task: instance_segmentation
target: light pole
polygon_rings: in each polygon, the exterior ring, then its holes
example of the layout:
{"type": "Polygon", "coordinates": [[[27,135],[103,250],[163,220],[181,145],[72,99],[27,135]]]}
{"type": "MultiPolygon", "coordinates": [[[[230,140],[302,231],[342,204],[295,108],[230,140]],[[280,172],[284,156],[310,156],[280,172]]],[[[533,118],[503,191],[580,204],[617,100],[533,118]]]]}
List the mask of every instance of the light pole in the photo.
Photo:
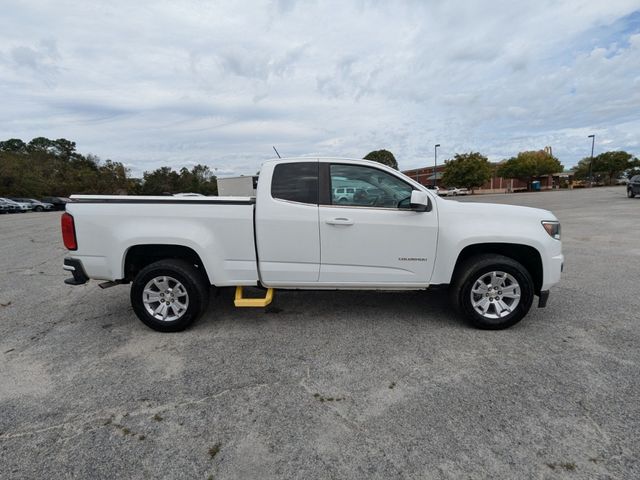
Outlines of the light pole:
{"type": "Polygon", "coordinates": [[[435,144],[434,149],[434,182],[433,186],[436,187],[437,185],[437,148],[440,147],[440,144],[435,144]]]}
{"type": "Polygon", "coordinates": [[[592,181],[592,170],[593,158],[594,148],[595,138],[595,134],[592,134],[587,137],[592,139],[591,158],[590,157],[589,173],[589,186],[591,187],[593,186],[592,181]]]}

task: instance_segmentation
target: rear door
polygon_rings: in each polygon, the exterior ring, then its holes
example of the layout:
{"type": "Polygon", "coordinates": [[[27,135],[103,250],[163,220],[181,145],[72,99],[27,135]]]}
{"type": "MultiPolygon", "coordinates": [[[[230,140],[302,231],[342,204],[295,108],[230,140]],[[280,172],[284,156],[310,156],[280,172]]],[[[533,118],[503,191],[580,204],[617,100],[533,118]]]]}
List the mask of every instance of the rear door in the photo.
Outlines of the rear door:
{"type": "Polygon", "coordinates": [[[321,163],[321,188],[329,191],[337,185],[344,185],[354,189],[354,197],[347,202],[335,204],[331,195],[320,193],[319,222],[322,258],[319,281],[321,285],[381,288],[423,287],[429,283],[435,260],[438,226],[437,211],[434,204],[429,212],[418,212],[411,210],[409,202],[413,186],[397,176],[385,170],[359,164],[321,163]]]}
{"type": "Polygon", "coordinates": [[[320,266],[320,245],[318,221],[318,160],[302,161],[296,161],[264,165],[258,185],[255,220],[256,224],[256,241],[261,281],[267,286],[313,285],[318,281],[320,266]]]}

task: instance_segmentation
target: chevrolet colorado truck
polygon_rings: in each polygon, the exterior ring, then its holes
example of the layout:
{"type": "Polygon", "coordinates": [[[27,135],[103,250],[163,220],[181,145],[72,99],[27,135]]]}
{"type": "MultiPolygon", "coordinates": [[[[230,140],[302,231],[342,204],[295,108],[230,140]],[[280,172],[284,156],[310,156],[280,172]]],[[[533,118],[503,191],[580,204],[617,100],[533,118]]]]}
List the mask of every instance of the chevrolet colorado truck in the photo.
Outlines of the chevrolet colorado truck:
{"type": "Polygon", "coordinates": [[[148,326],[159,331],[179,331],[191,325],[207,308],[211,287],[236,287],[235,306],[265,306],[271,301],[274,289],[420,290],[436,286],[447,287],[455,307],[478,329],[503,329],[515,324],[526,315],[538,295],[538,307],[545,307],[551,287],[559,281],[563,265],[559,221],[550,211],[523,207],[446,200],[401,173],[379,163],[362,160],[323,158],[296,158],[268,161],[262,166],[255,197],[96,196],[74,195],[61,219],[63,241],[70,254],[64,260],[64,268],[74,276],[64,281],[76,286],[94,279],[106,281],[100,287],[131,282],[130,298],[135,314],[148,326]],[[265,299],[244,298],[243,286],[266,288],[265,299]],[[348,188],[359,194],[347,197],[335,193],[348,188]]]}

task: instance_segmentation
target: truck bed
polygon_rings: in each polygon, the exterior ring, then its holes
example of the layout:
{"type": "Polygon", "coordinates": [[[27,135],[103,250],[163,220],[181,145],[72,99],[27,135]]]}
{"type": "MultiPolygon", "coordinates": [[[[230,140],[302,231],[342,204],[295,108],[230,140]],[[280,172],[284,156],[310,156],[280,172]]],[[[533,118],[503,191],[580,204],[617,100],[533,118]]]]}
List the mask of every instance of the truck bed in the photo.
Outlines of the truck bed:
{"type": "Polygon", "coordinates": [[[74,217],[78,247],[73,256],[81,260],[86,272],[90,278],[116,281],[125,278],[126,253],[131,247],[145,245],[175,245],[190,248],[200,257],[212,284],[220,286],[255,285],[258,279],[254,240],[253,215],[255,199],[251,197],[195,197],[74,195],[65,210],[74,217]]]}

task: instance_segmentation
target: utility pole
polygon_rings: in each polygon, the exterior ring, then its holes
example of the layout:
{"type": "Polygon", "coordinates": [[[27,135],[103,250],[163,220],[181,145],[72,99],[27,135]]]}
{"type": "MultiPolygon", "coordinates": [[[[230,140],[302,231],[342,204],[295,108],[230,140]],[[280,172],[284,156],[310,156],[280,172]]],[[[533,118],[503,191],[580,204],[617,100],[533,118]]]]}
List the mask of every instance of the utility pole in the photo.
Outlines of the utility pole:
{"type": "Polygon", "coordinates": [[[592,187],[593,185],[592,178],[592,174],[593,156],[594,152],[595,134],[592,134],[587,137],[592,139],[591,155],[589,169],[589,186],[592,187]]]}
{"type": "Polygon", "coordinates": [[[436,187],[437,185],[437,148],[440,147],[440,144],[435,144],[434,149],[434,181],[433,186],[436,187]]]}

